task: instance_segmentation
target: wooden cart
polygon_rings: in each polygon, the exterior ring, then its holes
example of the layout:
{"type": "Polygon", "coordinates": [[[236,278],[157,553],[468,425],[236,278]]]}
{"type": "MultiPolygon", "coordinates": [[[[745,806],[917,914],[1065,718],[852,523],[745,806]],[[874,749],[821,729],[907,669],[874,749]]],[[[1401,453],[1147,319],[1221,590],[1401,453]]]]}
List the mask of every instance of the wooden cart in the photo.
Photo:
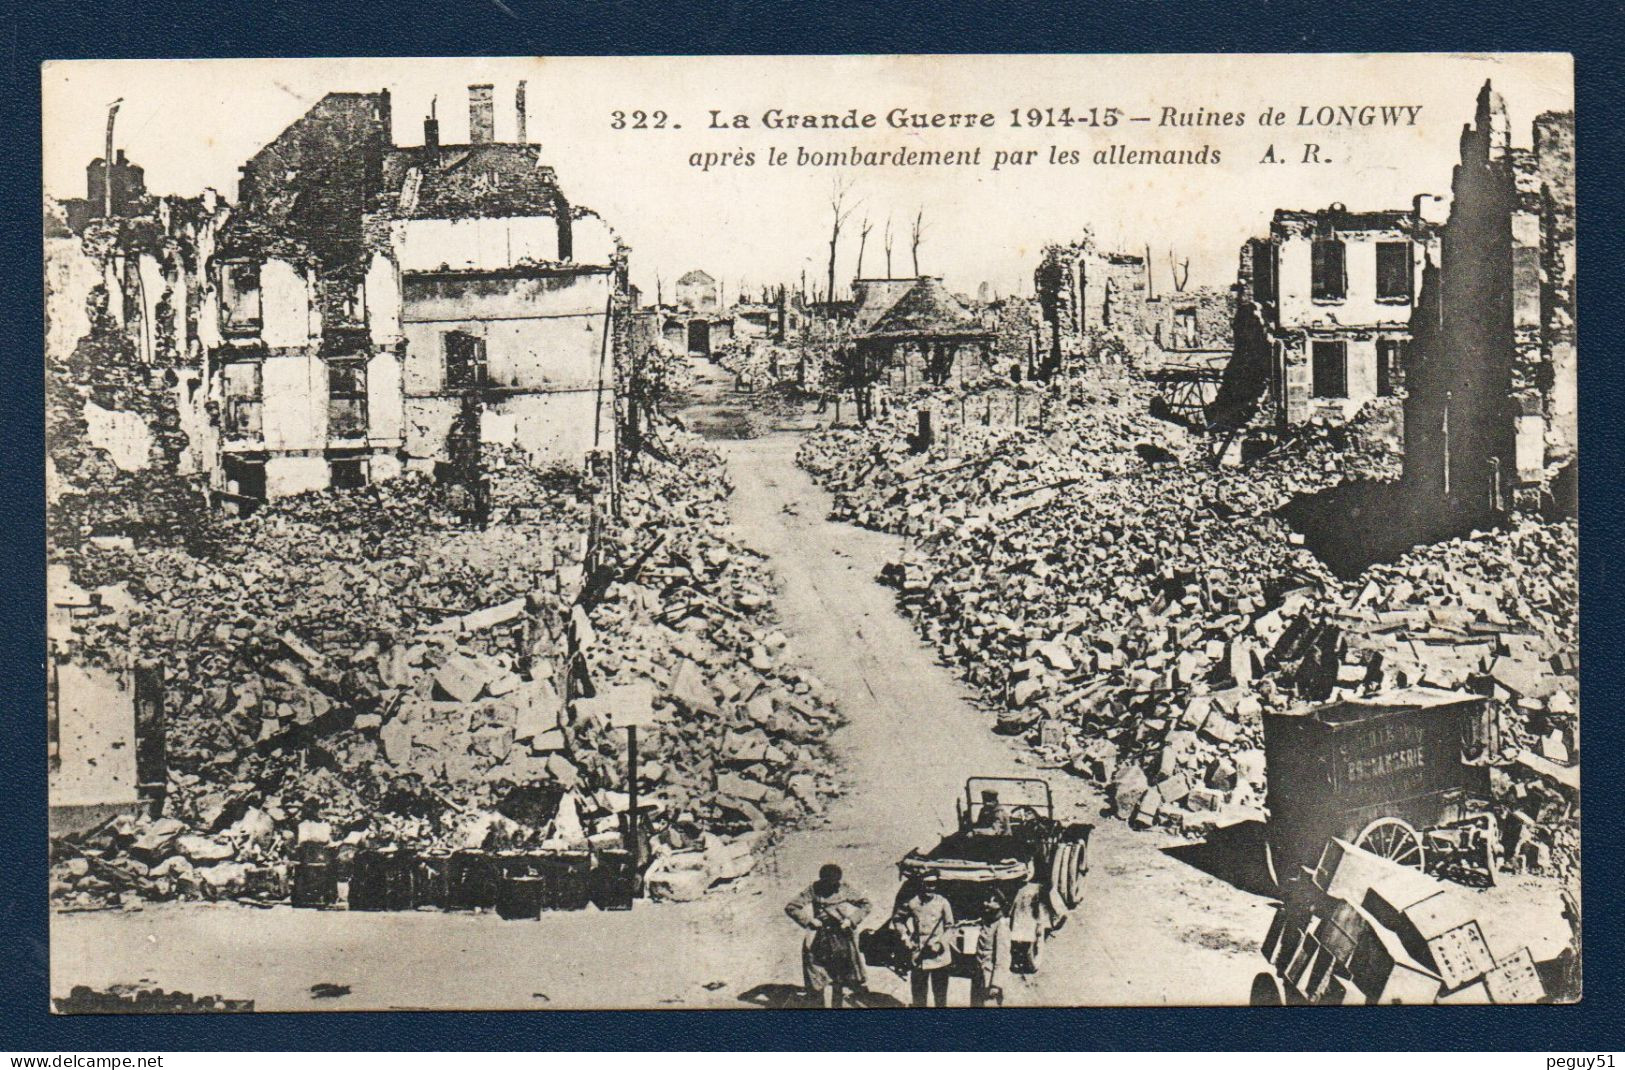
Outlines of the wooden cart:
{"type": "Polygon", "coordinates": [[[1291,712],[1265,714],[1264,728],[1269,817],[1267,841],[1269,864],[1277,884],[1315,862],[1328,839],[1342,839],[1388,860],[1466,883],[1493,883],[1497,836],[1488,804],[1488,767],[1464,762],[1463,753],[1482,742],[1486,728],[1486,702],[1479,696],[1418,686],[1291,712]]]}

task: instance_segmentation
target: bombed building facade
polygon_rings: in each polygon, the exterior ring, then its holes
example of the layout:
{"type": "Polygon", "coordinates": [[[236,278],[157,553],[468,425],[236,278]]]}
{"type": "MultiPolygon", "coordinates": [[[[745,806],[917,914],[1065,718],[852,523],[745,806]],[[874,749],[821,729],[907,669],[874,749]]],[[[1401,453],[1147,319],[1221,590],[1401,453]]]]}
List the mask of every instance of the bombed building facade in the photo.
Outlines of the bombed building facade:
{"type": "Polygon", "coordinates": [[[1031,348],[1039,358],[1032,374],[1044,379],[1075,366],[1128,364],[1152,374],[1162,386],[1165,399],[1174,409],[1193,408],[1198,411],[1212,396],[1217,364],[1230,354],[1234,296],[1225,288],[1185,288],[1180,264],[1170,255],[1173,286],[1158,293],[1150,256],[1101,250],[1091,234],[1078,242],[1047,247],[1034,277],[1042,326],[1031,348]]]}
{"type": "Polygon", "coordinates": [[[1425,262],[1437,248],[1437,227],[1423,215],[1424,196],[1409,210],[1351,211],[1339,203],[1318,211],[1276,210],[1268,237],[1250,240],[1242,248],[1238,273],[1233,392],[1245,392],[1265,422],[1282,429],[1313,421],[1344,423],[1372,398],[1394,396],[1403,383],[1411,320],[1425,262]]]}
{"type": "Polygon", "coordinates": [[[1145,257],[1099,249],[1092,235],[1086,234],[1080,241],[1047,247],[1034,276],[1045,336],[1038,347],[1043,356],[1039,372],[1045,379],[1078,362],[1122,363],[1132,356],[1132,342],[1141,332],[1143,307],[1148,291],[1148,265],[1145,257]]]}
{"type": "Polygon", "coordinates": [[[221,306],[220,384],[227,441],[222,468],[226,493],[255,500],[329,486],[354,486],[451,461],[459,442],[520,446],[537,456],[579,463],[609,429],[608,349],[627,289],[624,248],[597,215],[569,203],[536,145],[492,141],[492,86],[470,86],[469,144],[441,144],[438,117],[425,118],[423,145],[399,149],[391,144],[389,94],[330,94],[244,167],[240,200],[215,259],[221,306]]]}
{"type": "Polygon", "coordinates": [[[1405,481],[1409,493],[1452,528],[1487,523],[1513,509],[1548,506],[1573,516],[1576,507],[1577,361],[1575,326],[1575,210],[1573,113],[1545,113],[1534,121],[1530,148],[1514,147],[1504,102],[1487,82],[1478,97],[1474,119],[1461,133],[1461,160],[1454,172],[1450,215],[1436,261],[1428,265],[1417,314],[1405,409],[1405,481]]]}

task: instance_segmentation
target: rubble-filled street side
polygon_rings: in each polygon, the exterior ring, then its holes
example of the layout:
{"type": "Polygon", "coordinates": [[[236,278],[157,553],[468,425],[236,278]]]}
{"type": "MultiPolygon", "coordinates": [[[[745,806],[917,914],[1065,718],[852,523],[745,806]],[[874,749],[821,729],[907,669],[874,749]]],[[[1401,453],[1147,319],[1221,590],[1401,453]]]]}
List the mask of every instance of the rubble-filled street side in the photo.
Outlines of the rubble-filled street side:
{"type": "Polygon", "coordinates": [[[910,547],[884,574],[921,631],[999,709],[999,729],[1025,736],[1047,760],[1112,789],[1113,805],[1122,819],[1198,833],[1265,815],[1261,713],[1348,694],[1418,686],[1483,689],[1493,699],[1494,731],[1477,753],[1496,768],[1497,808],[1510,868],[1575,879],[1578,843],[1569,805],[1539,774],[1546,759],[1566,760],[1576,742],[1577,528],[1528,518],[1509,528],[1426,547],[1347,582],[1336,579],[1275,513],[1290,499],[1360,476],[1398,475],[1381,443],[1363,442],[1361,425],[1303,434],[1247,467],[1215,470],[1198,457],[1184,432],[1146,417],[1148,389],[1128,382],[1118,387],[1080,386],[1064,402],[1029,397],[1039,415],[1030,426],[979,424],[991,405],[1013,406],[1007,390],[917,395],[861,430],[831,430],[807,438],[799,460],[838,493],[833,516],[914,537],[910,547]],[[957,451],[914,451],[919,411],[953,411],[962,403],[974,415],[957,451]]]}
{"type": "MultiPolygon", "coordinates": [[[[360,849],[403,847],[415,850],[619,847],[627,797],[625,737],[611,725],[643,714],[638,790],[658,811],[657,852],[744,837],[744,861],[729,853],[727,877],[749,867],[748,844],[772,825],[816,811],[834,788],[820,749],[837,721],[773,624],[770,576],[726,531],[724,474],[711,453],[673,433],[668,461],[647,457],[621,503],[623,529],[596,541],[588,570],[589,515],[570,476],[538,470],[517,459],[491,466],[494,521],[482,530],[462,524],[425,476],[356,491],[313,492],[246,520],[219,522],[204,533],[207,552],[88,546],[65,563],[80,584],[73,656],[120,649],[165,668],[168,772],[162,818],[120,818],[88,835],[59,841],[52,889],[68,905],[182,897],[286,897],[301,844],[332,843],[343,865],[360,849]]],[[[680,855],[651,877],[654,894],[697,895],[717,872],[715,857],[688,870],[680,855]]]]}
{"type": "Polygon", "coordinates": [[[567,202],[535,146],[492,141],[489,86],[473,86],[469,146],[442,146],[431,115],[422,148],[389,148],[390,94],[330,94],[245,168],[240,204],[147,195],[139,165],[92,163],[87,198],[51,206],[50,475],[54,826],[51,896],[63,910],[227,897],[357,909],[472,906],[535,914],[541,903],[493,899],[526,866],[547,871],[545,901],[623,906],[635,894],[686,900],[752,869],[765,838],[821,810],[838,785],[823,748],[840,719],[775,622],[771,574],[727,529],[728,479],[717,457],[663,413],[686,368],[635,308],[625,254],[595,215],[567,202]],[[507,229],[504,252],[461,238],[470,217],[507,229]],[[331,169],[315,184],[270,165],[295,158],[331,169]],[[475,157],[502,182],[467,181],[475,157]],[[326,398],[308,396],[313,368],[326,398]]]}

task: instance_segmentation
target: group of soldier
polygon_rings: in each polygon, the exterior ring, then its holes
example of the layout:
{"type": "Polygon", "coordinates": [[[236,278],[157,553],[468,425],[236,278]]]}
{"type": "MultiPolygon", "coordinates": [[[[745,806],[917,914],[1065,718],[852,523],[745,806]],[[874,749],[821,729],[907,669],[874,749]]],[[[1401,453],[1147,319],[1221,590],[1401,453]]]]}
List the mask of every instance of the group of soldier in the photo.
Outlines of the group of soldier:
{"type": "MultiPolygon", "coordinates": [[[[928,872],[907,881],[898,894],[888,926],[892,938],[908,957],[912,1005],[946,1007],[954,964],[956,940],[964,941],[958,950],[968,954],[962,921],[974,921],[976,967],[971,975],[970,1006],[1002,1005],[1003,992],[995,982],[996,971],[1010,963],[1011,932],[1000,897],[990,893],[971,919],[956,919],[952,905],[941,893],[937,875],[928,872]]],[[[804,986],[826,1008],[858,1003],[867,990],[864,960],[858,944],[858,927],[871,911],[870,901],[844,882],[842,868],[832,862],[821,867],[818,878],[786,906],[787,915],[805,930],[802,948],[804,986]]],[[[975,831],[987,835],[1009,834],[1009,817],[994,793],[988,792],[975,831]]]]}

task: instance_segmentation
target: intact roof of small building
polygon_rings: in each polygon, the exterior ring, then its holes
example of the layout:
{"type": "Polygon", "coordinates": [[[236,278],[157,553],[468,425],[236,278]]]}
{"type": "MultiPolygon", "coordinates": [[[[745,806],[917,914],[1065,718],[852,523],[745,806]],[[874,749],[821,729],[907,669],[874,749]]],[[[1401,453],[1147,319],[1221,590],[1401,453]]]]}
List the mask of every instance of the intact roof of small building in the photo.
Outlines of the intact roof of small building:
{"type": "Polygon", "coordinates": [[[570,213],[570,206],[558,184],[554,169],[540,164],[540,147],[534,144],[494,143],[439,146],[433,162],[425,145],[390,150],[384,161],[384,189],[395,198],[391,214],[401,218],[435,219],[496,218],[543,215],[556,217],[570,213]],[[413,172],[418,176],[414,183],[408,179],[413,172]]]}
{"type": "Polygon", "coordinates": [[[975,317],[944,287],[940,278],[923,275],[866,333],[866,337],[899,339],[920,338],[968,338],[991,337],[991,332],[975,317]]]}
{"type": "Polygon", "coordinates": [[[677,280],[679,284],[710,284],[715,282],[714,278],[704,271],[699,269],[695,269],[686,273],[677,280]]]}

